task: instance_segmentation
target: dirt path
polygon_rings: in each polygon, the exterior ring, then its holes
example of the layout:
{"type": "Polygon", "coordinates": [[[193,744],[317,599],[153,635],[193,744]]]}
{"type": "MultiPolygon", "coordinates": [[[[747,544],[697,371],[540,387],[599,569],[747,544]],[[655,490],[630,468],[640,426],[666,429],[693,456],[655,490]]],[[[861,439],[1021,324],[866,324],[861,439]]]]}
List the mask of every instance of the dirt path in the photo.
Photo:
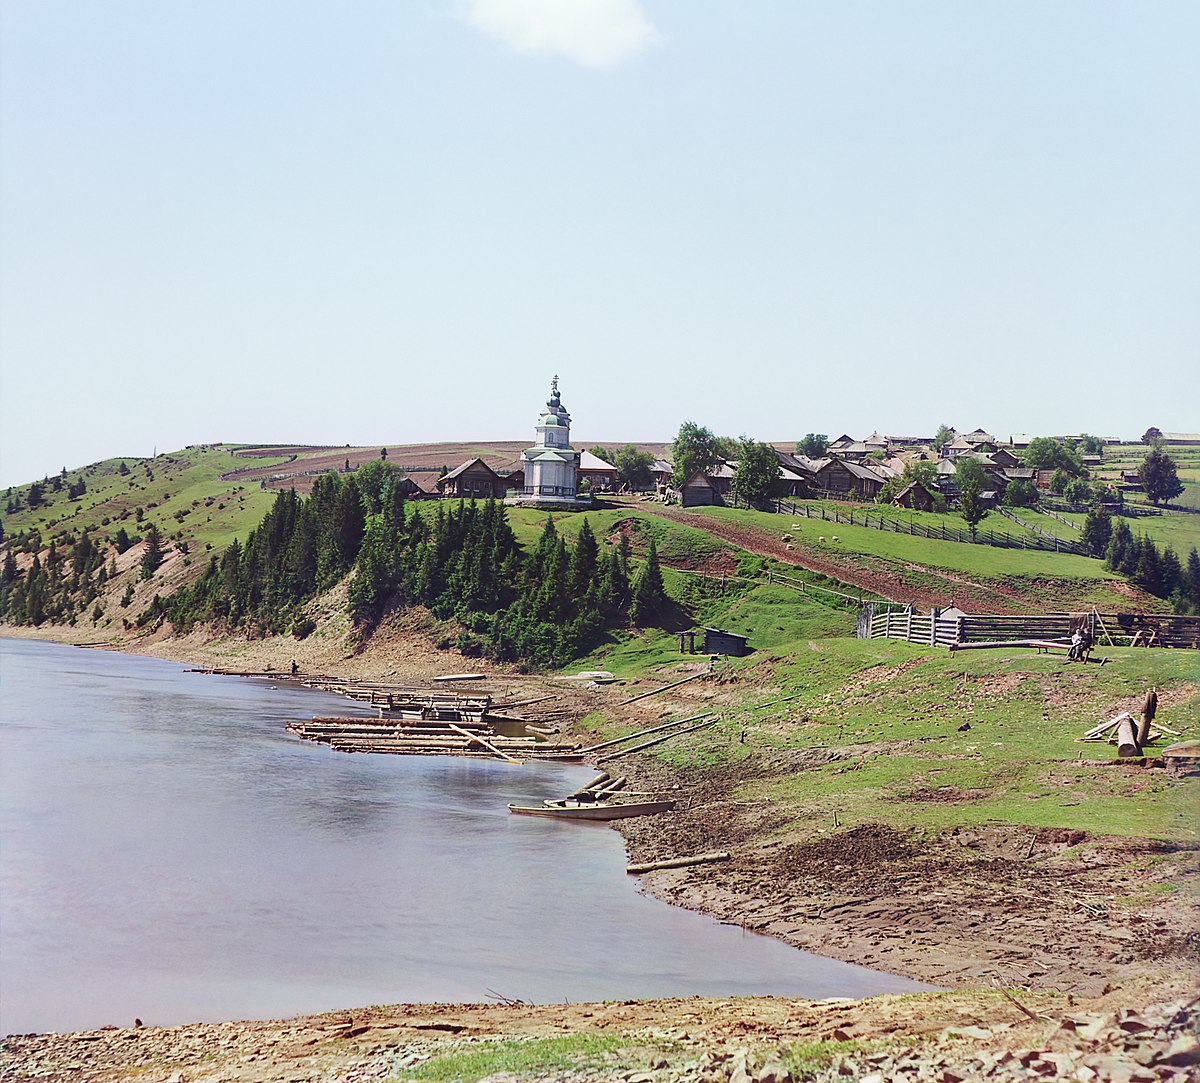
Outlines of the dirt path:
{"type": "Polygon", "coordinates": [[[907,604],[913,602],[923,609],[948,606],[953,602],[979,611],[994,612],[1027,612],[1035,606],[1014,590],[995,589],[941,570],[913,564],[901,566],[917,574],[910,580],[896,568],[864,568],[848,555],[836,555],[794,542],[786,544],[778,533],[729,521],[718,517],[667,505],[653,509],[656,514],[702,529],[729,543],[754,554],[768,557],[837,579],[895,602],[907,604]],[[944,583],[932,589],[915,576],[944,583]]]}

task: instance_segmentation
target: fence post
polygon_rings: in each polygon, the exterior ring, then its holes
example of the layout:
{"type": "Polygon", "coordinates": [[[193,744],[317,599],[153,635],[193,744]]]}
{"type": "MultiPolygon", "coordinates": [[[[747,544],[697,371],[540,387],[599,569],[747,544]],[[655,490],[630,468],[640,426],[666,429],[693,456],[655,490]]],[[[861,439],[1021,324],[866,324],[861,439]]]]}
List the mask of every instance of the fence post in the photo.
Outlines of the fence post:
{"type": "Polygon", "coordinates": [[[929,645],[932,647],[936,646],[936,627],[940,614],[940,607],[932,606],[930,613],[930,628],[929,645]]]}
{"type": "Polygon", "coordinates": [[[889,638],[891,637],[891,624],[892,612],[890,606],[885,613],[885,636],[889,638]]]}

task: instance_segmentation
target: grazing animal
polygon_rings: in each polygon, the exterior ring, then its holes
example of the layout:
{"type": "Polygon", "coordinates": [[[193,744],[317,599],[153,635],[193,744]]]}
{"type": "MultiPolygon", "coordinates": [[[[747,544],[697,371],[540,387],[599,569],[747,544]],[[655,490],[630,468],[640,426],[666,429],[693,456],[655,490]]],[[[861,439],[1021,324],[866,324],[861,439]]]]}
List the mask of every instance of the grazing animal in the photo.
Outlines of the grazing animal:
{"type": "Polygon", "coordinates": [[[818,542],[823,543],[826,541],[825,536],[819,536],[818,538],[818,542]]]}
{"type": "Polygon", "coordinates": [[[839,537],[835,535],[836,536],[832,536],[832,540],[835,544],[839,541],[839,537]]]}

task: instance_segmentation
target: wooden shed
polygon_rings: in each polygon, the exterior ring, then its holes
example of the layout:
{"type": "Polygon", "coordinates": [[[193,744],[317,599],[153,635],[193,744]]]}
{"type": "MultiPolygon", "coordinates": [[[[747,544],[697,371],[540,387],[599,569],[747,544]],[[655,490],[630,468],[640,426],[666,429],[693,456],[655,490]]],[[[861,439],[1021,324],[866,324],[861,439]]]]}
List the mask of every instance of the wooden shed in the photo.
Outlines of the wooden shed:
{"type": "Polygon", "coordinates": [[[704,628],[704,653],[736,656],[740,657],[748,653],[748,637],[718,629],[704,628]]]}
{"type": "Polygon", "coordinates": [[[910,509],[929,512],[935,510],[935,496],[922,482],[912,482],[901,490],[896,496],[892,503],[910,509]]]}
{"type": "Polygon", "coordinates": [[[713,481],[701,471],[695,471],[684,484],[680,491],[680,501],[683,507],[723,505],[724,501],[722,495],[713,481]]]}
{"type": "Polygon", "coordinates": [[[723,505],[726,498],[731,492],[734,475],[734,467],[728,463],[720,462],[711,466],[705,471],[696,471],[687,480],[681,490],[680,499],[683,507],[715,505],[723,505]]]}

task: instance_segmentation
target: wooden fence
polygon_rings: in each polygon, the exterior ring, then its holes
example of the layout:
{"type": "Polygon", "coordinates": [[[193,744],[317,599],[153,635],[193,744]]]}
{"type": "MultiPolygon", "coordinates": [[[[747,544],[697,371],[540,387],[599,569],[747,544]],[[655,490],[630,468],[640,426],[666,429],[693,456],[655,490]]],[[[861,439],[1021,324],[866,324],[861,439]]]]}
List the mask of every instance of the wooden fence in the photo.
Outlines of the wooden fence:
{"type": "Polygon", "coordinates": [[[880,609],[869,603],[859,613],[857,627],[858,638],[893,638],[936,646],[1026,640],[1067,640],[1076,624],[1082,620],[1096,645],[1138,645],[1192,649],[1200,649],[1200,617],[1150,614],[1101,614],[1095,611],[1087,613],[944,615],[936,608],[930,614],[880,609]]]}
{"type": "Polygon", "coordinates": [[[1061,539],[1050,535],[1023,534],[1015,536],[1006,532],[980,529],[973,539],[969,530],[946,525],[945,519],[937,526],[924,526],[911,519],[892,518],[877,511],[849,509],[845,511],[787,501],[779,501],[776,509],[781,513],[787,512],[795,517],[820,519],[831,522],[913,535],[936,540],[947,540],[987,545],[996,547],[1072,553],[1079,555],[1091,555],[1085,546],[1074,540],[1061,539]]]}

